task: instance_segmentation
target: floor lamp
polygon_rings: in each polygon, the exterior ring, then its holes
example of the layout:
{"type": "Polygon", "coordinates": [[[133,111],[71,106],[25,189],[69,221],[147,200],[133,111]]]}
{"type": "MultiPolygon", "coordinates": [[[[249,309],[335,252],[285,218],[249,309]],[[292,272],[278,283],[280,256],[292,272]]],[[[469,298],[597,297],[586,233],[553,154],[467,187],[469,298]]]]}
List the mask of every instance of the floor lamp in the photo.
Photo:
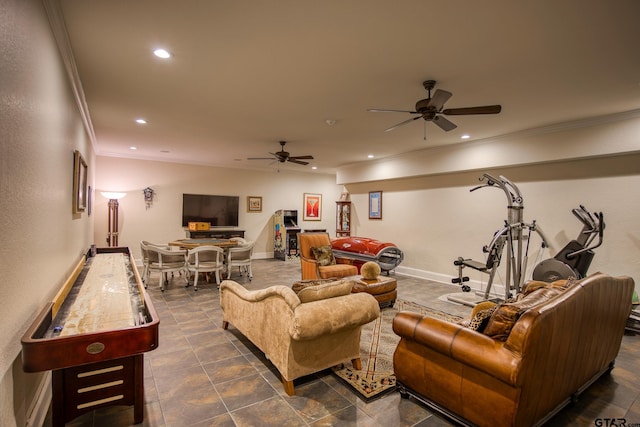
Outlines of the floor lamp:
{"type": "Polygon", "coordinates": [[[113,192],[101,192],[101,195],[109,200],[108,205],[108,228],[107,243],[109,247],[118,247],[118,215],[119,199],[123,198],[127,193],[113,192]]]}

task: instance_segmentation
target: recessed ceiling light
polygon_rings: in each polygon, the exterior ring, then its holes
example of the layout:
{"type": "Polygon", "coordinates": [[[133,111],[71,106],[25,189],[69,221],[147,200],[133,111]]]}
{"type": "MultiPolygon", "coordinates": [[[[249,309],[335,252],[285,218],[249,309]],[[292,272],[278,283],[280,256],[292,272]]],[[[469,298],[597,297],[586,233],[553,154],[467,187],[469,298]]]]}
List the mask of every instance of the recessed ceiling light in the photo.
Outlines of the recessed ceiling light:
{"type": "Polygon", "coordinates": [[[171,57],[171,55],[167,50],[160,48],[159,49],[155,49],[153,53],[156,56],[163,59],[167,59],[171,57]]]}
{"type": "Polygon", "coordinates": [[[135,123],[142,124],[147,124],[147,121],[145,119],[141,118],[137,118],[135,121],[137,122],[135,123]]]}
{"type": "Polygon", "coordinates": [[[374,155],[372,154],[370,154],[366,157],[370,158],[374,158],[374,155]]]}
{"type": "Polygon", "coordinates": [[[312,166],[311,170],[312,169],[313,170],[317,170],[317,166],[312,166]]]}
{"type": "Polygon", "coordinates": [[[137,147],[133,146],[130,146],[129,149],[132,150],[137,150],[137,147]]]}
{"type": "Polygon", "coordinates": [[[467,134],[463,134],[461,137],[461,139],[469,139],[470,137],[471,136],[467,134]]]}

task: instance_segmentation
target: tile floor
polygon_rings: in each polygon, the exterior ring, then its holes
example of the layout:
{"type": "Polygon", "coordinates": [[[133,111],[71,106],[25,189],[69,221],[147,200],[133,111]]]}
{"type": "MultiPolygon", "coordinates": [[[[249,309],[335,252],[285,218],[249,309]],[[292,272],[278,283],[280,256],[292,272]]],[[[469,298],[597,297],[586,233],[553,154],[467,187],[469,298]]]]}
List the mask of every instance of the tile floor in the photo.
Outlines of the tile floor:
{"type": "MultiPolygon", "coordinates": [[[[195,293],[192,287],[184,289],[182,278],[174,278],[165,292],[159,292],[158,276],[152,276],[149,292],[161,320],[159,349],[145,354],[145,426],[419,426],[450,426],[450,422],[409,399],[402,399],[396,391],[370,403],[365,403],[330,373],[325,372],[295,381],[297,395],[290,397],[284,394],[279,375],[261,353],[233,328],[225,332],[221,327],[221,313],[216,285],[203,283],[195,293]]],[[[547,424],[553,426],[581,426],[612,425],[595,423],[598,418],[625,418],[627,425],[640,423],[640,336],[625,335],[615,368],[611,375],[601,378],[588,389],[577,403],[565,409],[547,424]]],[[[458,287],[397,275],[399,297],[454,314],[467,315],[471,308],[438,298],[445,294],[459,291],[458,287]]],[[[251,282],[235,270],[231,278],[251,289],[258,289],[277,284],[290,284],[300,278],[299,262],[295,261],[257,260],[253,262],[254,278],[251,282]]],[[[94,411],[72,420],[67,426],[130,426],[134,410],[130,407],[114,407],[94,411]]]]}

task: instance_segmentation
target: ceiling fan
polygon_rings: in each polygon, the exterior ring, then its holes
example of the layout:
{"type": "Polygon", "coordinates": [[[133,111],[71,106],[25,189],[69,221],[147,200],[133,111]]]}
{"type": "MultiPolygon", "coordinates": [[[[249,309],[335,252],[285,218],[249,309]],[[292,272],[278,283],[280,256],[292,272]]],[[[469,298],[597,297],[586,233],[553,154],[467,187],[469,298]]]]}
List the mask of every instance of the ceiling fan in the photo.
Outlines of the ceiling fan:
{"type": "Polygon", "coordinates": [[[248,158],[248,160],[276,160],[281,163],[288,162],[304,165],[306,165],[310,162],[302,161],[303,160],[311,160],[315,158],[311,155],[295,156],[290,156],[290,153],[284,150],[284,147],[287,141],[280,141],[281,149],[280,151],[273,153],[269,153],[274,157],[254,158],[248,158]]]}
{"type": "Polygon", "coordinates": [[[445,131],[450,131],[456,128],[457,126],[441,115],[465,115],[488,114],[498,114],[501,110],[501,105],[495,105],[472,107],[443,109],[444,104],[452,95],[452,93],[437,88],[432,98],[431,91],[437,82],[434,80],[427,80],[422,83],[428,94],[428,98],[420,100],[415,104],[415,111],[405,110],[375,109],[368,109],[369,112],[399,112],[419,115],[385,129],[385,132],[390,131],[416,120],[422,118],[426,121],[431,121],[445,131]]]}

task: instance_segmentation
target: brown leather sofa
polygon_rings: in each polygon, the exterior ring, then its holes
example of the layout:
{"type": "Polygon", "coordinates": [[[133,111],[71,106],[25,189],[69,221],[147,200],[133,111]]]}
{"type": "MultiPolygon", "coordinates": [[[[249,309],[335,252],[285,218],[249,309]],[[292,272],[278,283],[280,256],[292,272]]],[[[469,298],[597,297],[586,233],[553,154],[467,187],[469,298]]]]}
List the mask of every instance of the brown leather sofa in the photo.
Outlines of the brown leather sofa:
{"type": "Polygon", "coordinates": [[[393,330],[401,338],[394,355],[394,370],[402,397],[412,396],[428,406],[463,424],[473,424],[481,426],[527,426],[543,424],[603,374],[611,370],[618,352],[631,306],[634,283],[630,277],[612,277],[599,272],[581,280],[568,283],[565,288],[541,287],[513,304],[501,304],[488,318],[484,332],[479,332],[468,327],[406,312],[398,313],[393,322],[393,330]]]}

